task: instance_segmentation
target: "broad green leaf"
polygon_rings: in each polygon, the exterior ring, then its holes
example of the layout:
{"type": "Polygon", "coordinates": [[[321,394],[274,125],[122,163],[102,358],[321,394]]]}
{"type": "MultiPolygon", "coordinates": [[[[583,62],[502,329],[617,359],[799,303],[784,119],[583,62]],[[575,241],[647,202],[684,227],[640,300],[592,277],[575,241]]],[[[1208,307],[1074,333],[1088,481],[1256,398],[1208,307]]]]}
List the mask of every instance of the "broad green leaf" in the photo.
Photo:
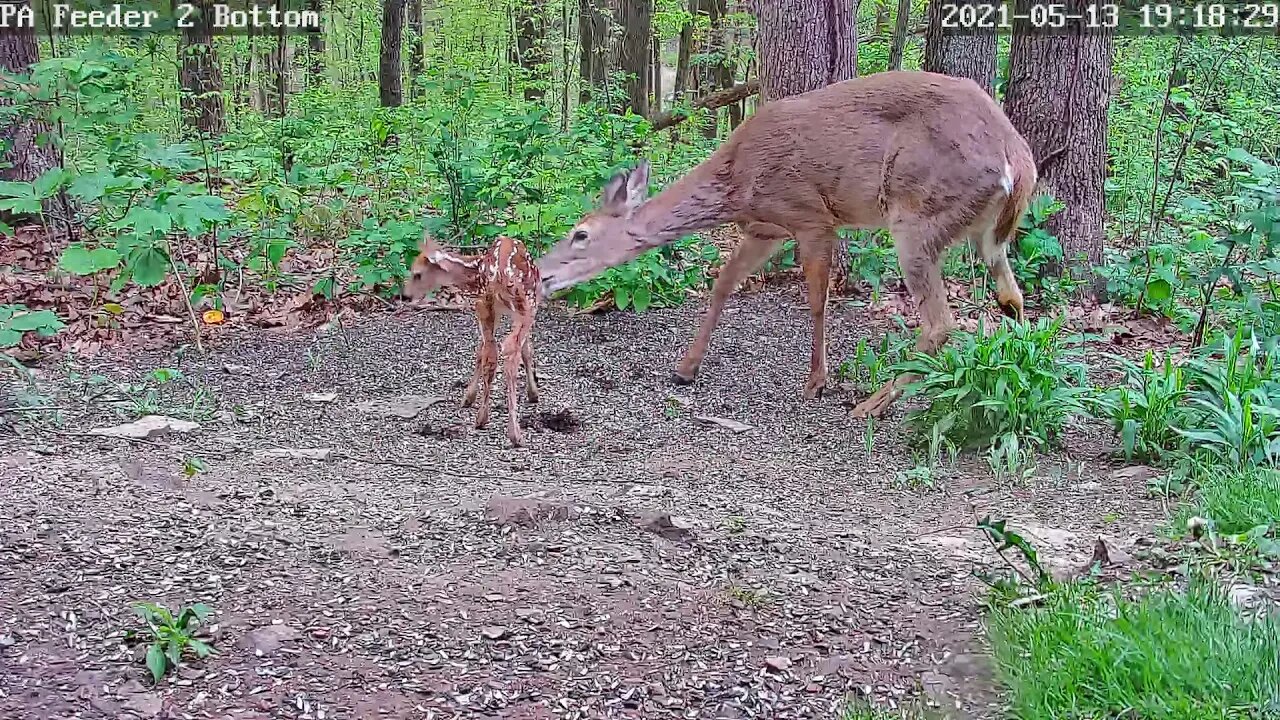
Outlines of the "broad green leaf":
{"type": "Polygon", "coordinates": [[[1157,278],[1150,281],[1147,286],[1147,297],[1152,301],[1158,303],[1167,302],[1172,296],[1172,286],[1168,280],[1161,278],[1157,278]]]}
{"type": "Polygon", "coordinates": [[[23,333],[4,327],[0,327],[0,348],[16,346],[22,339],[23,333]]]}
{"type": "Polygon", "coordinates": [[[149,287],[161,284],[168,272],[168,259],[165,253],[156,247],[141,249],[129,258],[129,267],[132,272],[133,280],[140,286],[149,287]]]}
{"type": "Polygon", "coordinates": [[[77,275],[91,275],[104,270],[116,267],[121,259],[119,254],[111,248],[99,247],[91,250],[84,245],[78,243],[67,246],[59,260],[59,265],[62,269],[77,275]]]}
{"type": "Polygon", "coordinates": [[[48,198],[54,196],[60,188],[65,185],[70,176],[65,170],[60,167],[54,167],[42,174],[33,184],[33,188],[37,196],[41,198],[48,198]]]}
{"type": "Polygon", "coordinates": [[[641,286],[634,291],[632,298],[632,305],[636,312],[643,312],[649,308],[652,301],[652,297],[650,289],[646,286],[641,286]]]}
{"type": "Polygon", "coordinates": [[[158,683],[164,675],[168,667],[168,661],[165,655],[163,646],[158,642],[153,642],[148,649],[146,656],[146,664],[152,675],[154,683],[158,683]]]}
{"type": "Polygon", "coordinates": [[[52,310],[40,310],[13,316],[8,322],[8,327],[13,330],[21,332],[34,331],[50,328],[59,329],[65,326],[52,310]]]}
{"type": "Polygon", "coordinates": [[[614,289],[615,304],[618,310],[623,310],[630,304],[630,293],[625,287],[619,287],[614,289]]]}

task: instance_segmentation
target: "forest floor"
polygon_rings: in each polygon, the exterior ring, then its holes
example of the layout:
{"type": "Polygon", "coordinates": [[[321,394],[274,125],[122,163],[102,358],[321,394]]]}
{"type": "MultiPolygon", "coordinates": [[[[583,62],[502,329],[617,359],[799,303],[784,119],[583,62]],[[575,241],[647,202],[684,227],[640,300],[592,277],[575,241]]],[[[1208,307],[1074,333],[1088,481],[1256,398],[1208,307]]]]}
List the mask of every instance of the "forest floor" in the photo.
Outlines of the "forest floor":
{"type": "MultiPolygon", "coordinates": [[[[729,305],[697,384],[675,388],[669,371],[692,336],[704,302],[641,314],[574,315],[553,304],[541,313],[535,332],[543,395],[538,405],[521,404],[528,447],[509,449],[504,433],[505,399],[499,374],[490,427],[477,431],[457,402],[475,353],[474,320],[467,313],[409,310],[365,316],[344,327],[283,333],[247,329],[224,333],[203,359],[156,350],[43,368],[38,387],[64,410],[59,430],[19,424],[0,452],[0,716],[10,720],[77,718],[324,718],[833,717],[850,697],[891,705],[924,696],[955,717],[993,717],[999,701],[982,641],[979,571],[1002,567],[975,524],[984,515],[1008,518],[1063,573],[1087,564],[1098,536],[1123,549],[1164,521],[1166,510],[1148,497],[1142,476],[1111,463],[1105,428],[1073,427],[1067,453],[1040,458],[1033,478],[997,481],[981,458],[935,468],[929,482],[903,480],[917,463],[904,444],[901,406],[876,426],[868,453],[864,422],[846,415],[852,392],[803,401],[810,332],[807,308],[795,287],[738,296],[729,305]],[[136,601],[210,605],[209,637],[218,654],[185,666],[153,689],[138,646],[125,642],[136,601]],[[79,434],[148,412],[176,416],[180,405],[200,426],[138,443],[79,434]],[[138,387],[158,367],[179,368],[188,383],[148,398],[119,392],[118,382],[138,387]]],[[[880,337],[888,328],[859,308],[834,305],[829,318],[832,370],[861,337],[880,337]]]]}

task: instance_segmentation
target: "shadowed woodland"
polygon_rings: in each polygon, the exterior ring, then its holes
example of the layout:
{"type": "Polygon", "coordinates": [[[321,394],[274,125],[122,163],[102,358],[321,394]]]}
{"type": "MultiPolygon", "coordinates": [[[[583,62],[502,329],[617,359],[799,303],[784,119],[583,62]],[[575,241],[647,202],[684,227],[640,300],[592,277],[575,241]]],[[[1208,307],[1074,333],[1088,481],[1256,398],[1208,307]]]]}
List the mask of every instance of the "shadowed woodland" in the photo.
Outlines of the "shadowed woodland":
{"type": "MultiPolygon", "coordinates": [[[[1043,32],[1022,19],[1003,31],[948,32],[947,13],[993,11],[991,1],[777,0],[376,0],[275,0],[275,7],[316,13],[319,29],[216,29],[209,1],[198,0],[192,25],[139,33],[3,28],[0,42],[0,717],[29,718],[930,718],[1249,720],[1280,715],[1280,280],[1280,31],[1275,14],[1231,2],[1194,11],[1222,32],[1139,29],[1137,4],[1068,0],[1061,7],[1082,15],[1118,8],[1120,26],[1043,32]],[[465,400],[477,355],[476,284],[415,291],[425,235],[456,254],[479,255],[503,236],[519,239],[535,259],[571,237],[617,176],[647,162],[650,197],[687,175],[769,103],[896,69],[967,77],[994,99],[1033,153],[1039,184],[1006,252],[1026,313],[1004,318],[1002,292],[975,244],[958,241],[940,260],[956,328],[935,352],[917,351],[921,318],[889,230],[842,229],[831,255],[825,392],[806,399],[813,330],[802,248],[790,238],[730,298],[696,382],[671,380],[743,235],[735,225],[689,234],[542,299],[536,310],[536,391],[522,386],[508,425],[509,384],[494,382],[494,419],[482,428],[465,400]],[[879,418],[850,412],[888,382],[907,375],[902,398],[879,418]]],[[[46,3],[20,0],[40,20],[46,3]]]]}

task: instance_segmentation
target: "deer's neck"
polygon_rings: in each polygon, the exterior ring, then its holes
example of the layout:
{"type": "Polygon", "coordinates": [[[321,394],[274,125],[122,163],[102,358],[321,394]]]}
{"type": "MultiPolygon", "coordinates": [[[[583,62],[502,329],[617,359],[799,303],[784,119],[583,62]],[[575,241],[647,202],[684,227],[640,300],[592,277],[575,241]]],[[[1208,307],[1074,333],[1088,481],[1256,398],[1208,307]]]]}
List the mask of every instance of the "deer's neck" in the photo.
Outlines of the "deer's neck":
{"type": "Polygon", "coordinates": [[[729,169],[722,152],[717,152],[641,206],[632,218],[633,233],[639,237],[646,248],[665,245],[697,231],[717,227],[734,219],[735,211],[728,174],[729,169]]]}

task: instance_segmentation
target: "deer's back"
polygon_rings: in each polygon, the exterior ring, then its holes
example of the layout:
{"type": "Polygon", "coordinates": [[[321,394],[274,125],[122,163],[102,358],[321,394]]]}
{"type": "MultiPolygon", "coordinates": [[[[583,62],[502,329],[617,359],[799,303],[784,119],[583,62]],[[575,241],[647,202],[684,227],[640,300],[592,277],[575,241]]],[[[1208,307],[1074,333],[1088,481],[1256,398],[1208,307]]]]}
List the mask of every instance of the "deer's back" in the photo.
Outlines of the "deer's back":
{"type": "Polygon", "coordinates": [[[841,224],[866,227],[884,227],[889,207],[927,214],[951,210],[968,215],[1020,177],[1029,177],[1034,185],[1035,164],[1029,147],[993,99],[971,80],[924,72],[885,72],[836,83],[808,93],[766,103],[718,150],[744,214],[788,226],[806,215],[829,213],[841,224]]]}
{"type": "Polygon", "coordinates": [[[478,275],[481,285],[481,292],[489,294],[503,305],[517,312],[537,305],[538,289],[541,279],[539,269],[524,244],[517,239],[506,236],[499,236],[483,256],[478,266],[478,275]]]}

